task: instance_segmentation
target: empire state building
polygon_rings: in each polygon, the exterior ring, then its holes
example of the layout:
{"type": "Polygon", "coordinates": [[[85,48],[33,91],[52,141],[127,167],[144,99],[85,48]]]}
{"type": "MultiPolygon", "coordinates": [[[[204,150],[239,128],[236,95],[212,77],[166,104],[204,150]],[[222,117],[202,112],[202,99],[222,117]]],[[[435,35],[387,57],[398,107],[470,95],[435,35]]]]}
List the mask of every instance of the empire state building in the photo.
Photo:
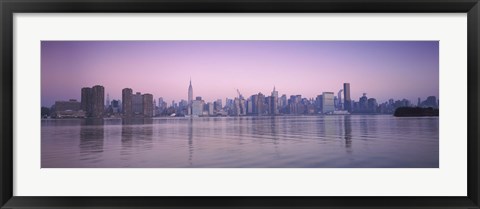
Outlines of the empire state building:
{"type": "Polygon", "coordinates": [[[188,90],[188,113],[190,116],[191,112],[193,99],[193,89],[191,81],[191,80],[190,78],[190,82],[188,90]]]}

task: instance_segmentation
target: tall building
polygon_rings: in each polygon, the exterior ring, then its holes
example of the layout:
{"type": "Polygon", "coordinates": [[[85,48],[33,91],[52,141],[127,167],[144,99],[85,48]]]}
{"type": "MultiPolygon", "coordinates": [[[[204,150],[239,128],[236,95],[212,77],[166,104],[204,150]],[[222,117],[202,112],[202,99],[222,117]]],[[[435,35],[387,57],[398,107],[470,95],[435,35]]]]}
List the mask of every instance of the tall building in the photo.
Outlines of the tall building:
{"type": "Polygon", "coordinates": [[[262,93],[258,93],[258,97],[256,107],[257,105],[257,113],[258,115],[262,115],[264,114],[266,109],[265,108],[265,97],[262,93]]]}
{"type": "Polygon", "coordinates": [[[343,107],[342,94],[344,90],[342,89],[340,89],[338,93],[338,98],[337,96],[338,100],[338,109],[341,110],[345,107],[343,107]]]}
{"type": "Polygon", "coordinates": [[[252,111],[251,111],[252,113],[257,115],[258,113],[258,95],[256,94],[257,95],[252,95],[251,97],[252,107],[252,111]]]}
{"type": "Polygon", "coordinates": [[[214,104],[210,102],[208,104],[207,102],[208,114],[210,115],[214,115],[214,104]]]}
{"type": "Polygon", "coordinates": [[[111,105],[110,100],[109,94],[107,93],[106,101],[105,106],[105,108],[107,108],[111,105]]]}
{"type": "Polygon", "coordinates": [[[350,95],[350,83],[344,83],[344,87],[343,91],[344,95],[344,110],[347,110],[348,112],[352,112],[352,103],[350,95]]]}
{"type": "Polygon", "coordinates": [[[104,114],[105,110],[104,103],[105,105],[105,90],[103,86],[97,85],[95,86],[93,86],[91,92],[91,105],[92,103],[91,117],[100,118],[102,118],[104,114]]]}
{"type": "Polygon", "coordinates": [[[203,115],[203,113],[204,101],[200,99],[196,100],[193,100],[192,103],[192,115],[197,116],[203,115]]]}
{"type": "Polygon", "coordinates": [[[251,98],[247,100],[247,108],[246,106],[247,110],[247,114],[250,115],[253,113],[253,108],[252,110],[253,106],[253,103],[251,99],[251,98]]]}
{"type": "Polygon", "coordinates": [[[322,112],[325,113],[330,113],[334,112],[335,108],[334,103],[334,93],[332,92],[323,92],[322,97],[322,112]]]}
{"type": "Polygon", "coordinates": [[[317,104],[315,105],[317,109],[317,113],[322,112],[323,112],[323,95],[317,95],[315,102],[317,104]]]}
{"type": "Polygon", "coordinates": [[[271,99],[270,103],[271,107],[270,108],[272,112],[269,113],[273,115],[277,115],[279,114],[278,109],[278,90],[277,92],[274,85],[274,87],[271,95],[271,99]]]}
{"type": "Polygon", "coordinates": [[[154,109],[153,104],[153,95],[151,94],[144,94],[142,95],[143,103],[143,116],[146,117],[153,117],[153,113],[154,109]]]}
{"type": "Polygon", "coordinates": [[[193,95],[193,89],[191,81],[191,80],[190,78],[190,82],[188,90],[188,114],[190,115],[192,113],[192,109],[193,95]]]}
{"type": "Polygon", "coordinates": [[[85,87],[81,89],[81,109],[85,112],[87,117],[90,117],[91,110],[92,108],[92,104],[90,100],[91,99],[91,95],[92,89],[89,87],[85,87]]]}
{"type": "Polygon", "coordinates": [[[143,115],[143,97],[140,92],[136,92],[136,94],[132,95],[132,111],[133,115],[143,115]]]}
{"type": "Polygon", "coordinates": [[[368,112],[372,113],[376,113],[377,111],[378,104],[375,98],[370,98],[367,100],[368,112]]]}
{"type": "Polygon", "coordinates": [[[368,112],[368,99],[365,92],[364,94],[363,92],[363,96],[359,98],[359,110],[357,111],[364,112],[368,112]]]}
{"type": "Polygon", "coordinates": [[[126,117],[132,117],[133,113],[132,104],[132,96],[133,92],[131,88],[124,88],[122,91],[122,104],[123,116],[126,117]]]}
{"type": "Polygon", "coordinates": [[[214,103],[214,107],[215,111],[219,111],[223,108],[222,104],[222,100],[221,99],[217,99],[214,103]]]}

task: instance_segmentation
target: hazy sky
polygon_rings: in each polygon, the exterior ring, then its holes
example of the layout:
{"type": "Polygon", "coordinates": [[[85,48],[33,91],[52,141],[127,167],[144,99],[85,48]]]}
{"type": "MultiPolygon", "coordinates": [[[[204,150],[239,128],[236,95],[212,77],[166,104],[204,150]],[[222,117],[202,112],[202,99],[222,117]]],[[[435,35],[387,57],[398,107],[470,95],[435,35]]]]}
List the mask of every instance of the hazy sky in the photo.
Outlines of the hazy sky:
{"type": "Polygon", "coordinates": [[[325,91],[337,93],[346,81],[351,85],[351,98],[357,102],[364,92],[369,97],[376,98],[379,104],[391,98],[398,99],[410,99],[415,105],[418,97],[439,96],[439,45],[437,41],[41,41],[41,80],[42,106],[50,106],[57,100],[80,99],[81,88],[96,85],[103,85],[111,100],[120,99],[122,89],[128,87],[137,92],[153,94],[155,99],[162,97],[169,103],[173,100],[187,99],[188,93],[189,77],[192,79],[194,97],[200,96],[208,102],[237,96],[236,89],[240,90],[245,98],[260,92],[268,96],[275,85],[279,95],[286,94],[287,96],[300,94],[307,98],[315,97],[325,91]]]}

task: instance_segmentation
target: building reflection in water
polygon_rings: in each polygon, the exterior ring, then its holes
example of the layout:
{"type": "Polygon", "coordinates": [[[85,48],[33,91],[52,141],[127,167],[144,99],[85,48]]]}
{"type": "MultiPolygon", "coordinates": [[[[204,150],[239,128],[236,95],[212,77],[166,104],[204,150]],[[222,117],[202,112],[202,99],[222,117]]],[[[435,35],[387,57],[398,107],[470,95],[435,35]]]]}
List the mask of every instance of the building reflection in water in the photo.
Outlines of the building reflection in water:
{"type": "Polygon", "coordinates": [[[188,148],[189,156],[188,161],[190,166],[194,165],[193,164],[193,118],[190,118],[188,121],[188,148]]]}
{"type": "Polygon", "coordinates": [[[95,159],[99,159],[104,147],[104,119],[89,119],[82,120],[80,128],[80,142],[79,146],[81,155],[83,160],[95,159]]]}
{"type": "Polygon", "coordinates": [[[149,149],[153,148],[152,142],[153,136],[153,120],[149,118],[124,118],[122,120],[121,139],[123,151],[123,154],[128,154],[128,150],[130,150],[135,145],[140,145],[142,149],[149,149]]]}
{"type": "Polygon", "coordinates": [[[274,141],[275,146],[277,143],[278,145],[278,136],[277,117],[273,116],[271,117],[270,118],[270,132],[272,137],[274,141]]]}
{"type": "Polygon", "coordinates": [[[344,116],[344,131],[345,147],[347,152],[350,153],[352,152],[352,133],[351,120],[351,116],[347,115],[348,116],[344,116]]]}

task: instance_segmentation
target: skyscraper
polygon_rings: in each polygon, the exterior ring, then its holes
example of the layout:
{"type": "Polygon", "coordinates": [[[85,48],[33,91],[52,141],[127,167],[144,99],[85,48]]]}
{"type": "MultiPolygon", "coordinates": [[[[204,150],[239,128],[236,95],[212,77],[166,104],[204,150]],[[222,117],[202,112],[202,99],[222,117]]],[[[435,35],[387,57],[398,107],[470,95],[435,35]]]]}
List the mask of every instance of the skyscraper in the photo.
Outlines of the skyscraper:
{"type": "Polygon", "coordinates": [[[132,95],[132,111],[134,115],[143,115],[143,97],[140,92],[136,92],[136,94],[132,95]]]}
{"type": "Polygon", "coordinates": [[[193,94],[193,89],[191,81],[191,80],[190,78],[190,82],[188,90],[188,113],[189,115],[192,114],[192,110],[193,94]]]}
{"type": "Polygon", "coordinates": [[[92,87],[91,97],[92,109],[92,113],[91,117],[99,118],[103,117],[104,112],[105,110],[104,106],[105,102],[105,90],[103,86],[97,85],[92,87]]]}
{"type": "Polygon", "coordinates": [[[258,93],[258,97],[256,106],[257,108],[257,114],[259,115],[263,115],[265,112],[265,97],[262,93],[258,93]]]}
{"type": "Polygon", "coordinates": [[[325,113],[330,113],[334,112],[335,109],[334,104],[334,93],[332,92],[323,92],[322,97],[322,112],[325,113]]]}
{"type": "Polygon", "coordinates": [[[272,97],[270,103],[271,107],[270,107],[272,112],[269,113],[273,115],[278,115],[279,111],[278,113],[278,91],[276,91],[275,86],[274,86],[271,96],[272,97]]]}
{"type": "Polygon", "coordinates": [[[90,100],[91,96],[91,90],[93,90],[89,87],[85,87],[81,89],[81,109],[85,112],[87,117],[89,117],[92,115],[88,115],[91,113],[92,106],[91,106],[92,104],[90,100]]]}
{"type": "Polygon", "coordinates": [[[128,88],[124,88],[122,91],[122,101],[123,101],[122,105],[123,113],[124,117],[131,117],[132,115],[132,96],[133,92],[132,89],[128,88]]]}
{"type": "Polygon", "coordinates": [[[143,116],[146,117],[153,117],[153,95],[151,94],[144,94],[142,95],[143,101],[143,116]]]}
{"type": "Polygon", "coordinates": [[[350,84],[348,83],[344,83],[344,90],[343,88],[344,96],[344,110],[347,110],[348,112],[352,112],[352,107],[350,93],[350,84]]]}

